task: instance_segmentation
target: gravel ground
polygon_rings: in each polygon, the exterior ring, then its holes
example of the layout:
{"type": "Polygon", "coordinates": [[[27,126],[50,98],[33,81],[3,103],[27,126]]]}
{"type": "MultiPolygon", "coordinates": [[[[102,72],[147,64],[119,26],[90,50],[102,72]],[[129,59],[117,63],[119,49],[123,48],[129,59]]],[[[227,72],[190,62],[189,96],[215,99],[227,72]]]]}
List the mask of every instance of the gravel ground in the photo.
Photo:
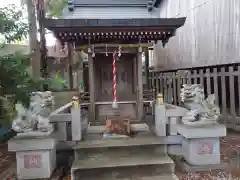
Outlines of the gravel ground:
{"type": "Polygon", "coordinates": [[[0,173],[1,173],[10,167],[15,161],[15,154],[10,152],[8,152],[7,145],[8,144],[1,144],[0,147],[0,173]]]}
{"type": "Polygon", "coordinates": [[[230,132],[232,133],[228,133],[227,137],[221,139],[221,157],[222,161],[228,163],[229,165],[229,170],[223,171],[224,170],[218,171],[213,171],[197,173],[186,173],[182,172],[178,169],[176,173],[180,180],[240,180],[240,133],[236,133],[230,132]]]}
{"type": "MultiPolygon", "coordinates": [[[[229,132],[227,137],[221,139],[221,158],[223,162],[227,162],[229,164],[230,170],[228,171],[213,171],[197,173],[184,173],[177,169],[176,173],[180,180],[240,180],[240,133],[235,133],[231,132],[230,134],[229,132]]],[[[7,146],[6,144],[4,145],[0,145],[0,174],[2,173],[9,168],[10,168],[13,163],[15,163],[15,154],[13,153],[9,153],[7,150],[7,146]]],[[[61,173],[62,175],[62,171],[63,170],[59,169],[53,173],[53,178],[51,179],[60,179],[61,173]]],[[[14,177],[14,173],[13,171],[11,177],[14,177]]],[[[66,177],[62,179],[69,179],[66,177]]],[[[13,178],[8,178],[11,179],[15,179],[13,178]]]]}

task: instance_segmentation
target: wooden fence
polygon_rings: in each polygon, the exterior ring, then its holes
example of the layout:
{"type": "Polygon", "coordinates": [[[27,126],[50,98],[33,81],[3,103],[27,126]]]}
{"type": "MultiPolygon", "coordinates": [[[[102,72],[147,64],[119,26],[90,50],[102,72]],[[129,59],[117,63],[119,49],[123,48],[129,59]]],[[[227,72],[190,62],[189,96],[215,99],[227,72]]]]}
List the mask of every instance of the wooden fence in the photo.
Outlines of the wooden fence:
{"type": "Polygon", "coordinates": [[[163,94],[165,102],[177,105],[181,104],[180,95],[180,90],[183,84],[202,84],[204,88],[204,92],[206,96],[214,93],[216,97],[216,102],[220,107],[222,116],[221,117],[221,121],[227,125],[230,129],[240,130],[240,110],[239,106],[240,102],[240,64],[231,64],[233,65],[222,66],[206,67],[195,69],[189,69],[169,71],[150,71],[149,75],[148,84],[150,89],[154,89],[157,93],[161,92],[163,94]]]}

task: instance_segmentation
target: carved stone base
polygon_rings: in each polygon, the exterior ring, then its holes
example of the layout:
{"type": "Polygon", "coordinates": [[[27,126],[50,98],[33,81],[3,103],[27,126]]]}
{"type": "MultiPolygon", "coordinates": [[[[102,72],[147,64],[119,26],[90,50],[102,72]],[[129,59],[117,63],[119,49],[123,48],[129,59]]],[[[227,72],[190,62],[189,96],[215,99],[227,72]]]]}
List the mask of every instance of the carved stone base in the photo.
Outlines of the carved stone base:
{"type": "Polygon", "coordinates": [[[223,137],[226,136],[226,127],[222,125],[217,125],[198,128],[195,128],[184,125],[178,125],[178,133],[183,136],[182,144],[183,152],[183,156],[187,163],[192,165],[193,166],[200,166],[211,165],[209,164],[215,165],[220,164],[220,146],[219,137],[223,137]]]}
{"type": "Polygon", "coordinates": [[[106,133],[110,134],[125,135],[130,135],[130,120],[128,119],[123,119],[115,118],[117,119],[112,118],[107,120],[106,119],[105,132],[106,133]]]}

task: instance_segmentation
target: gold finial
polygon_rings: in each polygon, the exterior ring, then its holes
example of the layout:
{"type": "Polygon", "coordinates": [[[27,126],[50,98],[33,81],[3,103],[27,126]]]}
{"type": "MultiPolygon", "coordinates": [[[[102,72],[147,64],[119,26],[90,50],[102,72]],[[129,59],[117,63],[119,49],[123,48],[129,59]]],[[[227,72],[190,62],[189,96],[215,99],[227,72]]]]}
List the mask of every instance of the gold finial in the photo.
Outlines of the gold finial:
{"type": "Polygon", "coordinates": [[[163,103],[163,95],[160,93],[158,93],[157,96],[157,104],[159,105],[163,105],[164,101],[163,103]]]}
{"type": "Polygon", "coordinates": [[[80,108],[79,98],[77,96],[73,96],[72,101],[72,108],[80,108]]]}

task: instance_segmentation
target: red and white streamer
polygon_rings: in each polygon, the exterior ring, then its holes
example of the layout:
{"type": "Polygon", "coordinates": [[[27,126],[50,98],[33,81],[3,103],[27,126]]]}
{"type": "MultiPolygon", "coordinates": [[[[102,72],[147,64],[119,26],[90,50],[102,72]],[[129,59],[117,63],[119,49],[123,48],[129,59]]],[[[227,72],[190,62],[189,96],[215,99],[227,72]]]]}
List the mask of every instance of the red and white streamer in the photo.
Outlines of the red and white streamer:
{"type": "Polygon", "coordinates": [[[117,53],[118,52],[114,51],[113,56],[113,63],[112,65],[113,69],[112,67],[113,71],[113,107],[116,108],[117,106],[117,91],[116,87],[117,89],[116,85],[117,87],[116,74],[116,57],[117,53]]]}

